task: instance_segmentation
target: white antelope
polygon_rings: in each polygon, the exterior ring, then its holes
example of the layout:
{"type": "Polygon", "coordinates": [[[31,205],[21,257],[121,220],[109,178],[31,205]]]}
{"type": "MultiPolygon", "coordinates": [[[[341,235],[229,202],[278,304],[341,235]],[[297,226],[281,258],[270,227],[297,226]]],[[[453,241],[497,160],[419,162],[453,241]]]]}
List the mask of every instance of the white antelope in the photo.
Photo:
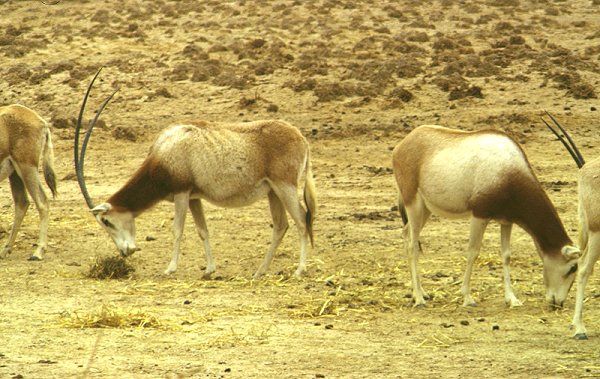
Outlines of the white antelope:
{"type": "Polygon", "coordinates": [[[18,104],[0,107],[0,181],[9,178],[15,209],[15,217],[8,240],[0,256],[4,259],[11,251],[17,234],[29,206],[27,191],[37,207],[40,219],[40,227],[39,240],[34,253],[30,256],[29,260],[41,260],[47,248],[48,214],[48,200],[40,182],[38,168],[41,158],[45,180],[53,195],[56,196],[56,180],[53,165],[53,148],[50,130],[45,120],[32,110],[24,106],[18,104]]]}
{"type": "Polygon", "coordinates": [[[576,303],[572,324],[575,329],[575,339],[587,339],[587,332],[583,320],[583,306],[586,286],[595,264],[600,256],[600,158],[595,159],[587,164],[578,149],[569,135],[551,115],[547,113],[554,123],[566,137],[566,139],[556,130],[544,120],[543,121],[565,146],[575,161],[579,169],[578,192],[579,238],[579,243],[583,253],[580,259],[580,264],[577,276],[576,303]]]}
{"type": "Polygon", "coordinates": [[[426,296],[422,288],[417,267],[417,262],[420,251],[419,235],[431,213],[448,217],[471,217],[470,237],[467,252],[467,262],[462,289],[464,307],[476,304],[471,295],[470,281],[474,263],[479,253],[485,229],[491,219],[501,224],[501,251],[506,303],[512,307],[522,305],[512,290],[510,275],[510,238],[513,223],[519,225],[532,236],[544,266],[543,274],[547,300],[552,304],[558,306],[562,305],[573,282],[580,250],[573,246],[554,207],[535,176],[523,150],[514,140],[502,132],[489,130],[472,132],[459,131],[437,126],[426,125],[416,128],[397,145],[393,152],[393,168],[399,191],[399,203],[404,223],[403,235],[406,252],[409,258],[413,289],[412,297],[416,306],[424,305],[426,296]]]}
{"type": "Polygon", "coordinates": [[[176,272],[185,216],[189,207],[204,247],[207,262],[205,277],[214,272],[216,267],[210,248],[208,231],[201,200],[206,200],[218,206],[239,207],[248,205],[261,198],[268,197],[273,223],[271,246],[254,276],[259,277],[267,271],[276,250],[288,228],[286,210],[295,222],[300,234],[300,263],[295,273],[298,277],[306,271],[307,243],[313,241],[312,225],[316,209],[316,194],[311,169],[309,145],[298,129],[283,121],[262,121],[233,124],[215,124],[204,122],[197,122],[173,126],[166,129],[158,136],[143,163],[124,185],[104,203],[94,206],[86,188],[83,173],[83,167],[86,146],[97,118],[112,96],[108,97],[91,123],[83,143],[81,153],[78,148],[81,120],[87,99],[98,72],[90,84],[81,108],[75,136],[75,164],[80,188],[89,207],[100,225],[109,233],[122,256],[127,256],[138,250],[135,241],[135,218],[161,200],[173,201],[175,209],[174,224],[174,240],[172,257],[165,274],[176,272]],[[308,210],[305,210],[298,199],[298,183],[304,174],[305,179],[304,198],[308,210]]]}

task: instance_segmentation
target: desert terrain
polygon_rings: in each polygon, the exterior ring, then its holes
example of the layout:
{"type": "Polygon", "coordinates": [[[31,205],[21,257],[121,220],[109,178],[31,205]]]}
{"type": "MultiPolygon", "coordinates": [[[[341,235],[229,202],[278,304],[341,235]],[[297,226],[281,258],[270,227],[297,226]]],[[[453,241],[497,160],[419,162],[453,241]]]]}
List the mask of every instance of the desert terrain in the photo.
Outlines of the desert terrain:
{"type": "MultiPolygon", "coordinates": [[[[193,1],[0,0],[0,104],[20,103],[34,109],[51,124],[59,195],[50,202],[49,248],[41,262],[27,261],[37,242],[39,221],[35,207],[31,205],[12,253],[0,262],[0,378],[575,378],[600,377],[600,276],[593,276],[587,288],[584,312],[589,341],[574,340],[570,329],[575,293],[572,289],[563,309],[553,310],[546,304],[541,262],[531,238],[521,228],[513,228],[512,286],[524,306],[512,309],[504,305],[499,225],[491,222],[471,282],[478,307],[462,308],[461,287],[470,222],[432,217],[422,233],[423,253],[420,263],[424,289],[432,295],[425,308],[412,307],[410,272],[403,250],[402,223],[397,210],[397,194],[391,168],[391,150],[409,131],[422,124],[438,124],[464,130],[499,129],[519,141],[573,240],[577,240],[577,167],[540,120],[548,110],[570,130],[586,159],[600,156],[599,110],[600,72],[600,2],[596,0],[452,0],[418,1],[283,0],[193,1]],[[233,121],[284,119],[298,127],[310,143],[319,202],[307,275],[299,279],[292,275],[298,263],[298,233],[292,224],[265,278],[251,279],[271,241],[271,221],[266,198],[249,207],[225,209],[206,204],[205,209],[218,271],[209,279],[202,278],[205,261],[201,242],[188,215],[178,272],[163,275],[171,256],[173,205],[164,201],[137,218],[137,244],[142,249],[127,260],[136,270],[128,279],[99,280],[87,277],[91,266],[101,258],[118,254],[114,245],[88,211],[75,178],[73,160],[74,126],[87,85],[99,67],[104,67],[89,99],[86,123],[109,93],[120,88],[103,114],[88,148],[85,170],[88,189],[96,202],[104,201],[122,185],[144,159],[155,137],[166,126],[186,120],[233,121]]],[[[8,181],[0,186],[0,242],[4,244],[14,215],[8,181]]]]}

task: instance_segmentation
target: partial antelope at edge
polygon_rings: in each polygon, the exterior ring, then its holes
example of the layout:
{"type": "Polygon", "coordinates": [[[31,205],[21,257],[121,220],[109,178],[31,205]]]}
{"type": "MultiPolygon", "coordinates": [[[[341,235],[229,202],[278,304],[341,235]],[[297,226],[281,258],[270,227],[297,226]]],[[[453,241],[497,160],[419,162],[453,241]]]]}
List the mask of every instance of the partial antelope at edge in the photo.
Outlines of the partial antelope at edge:
{"type": "Polygon", "coordinates": [[[469,132],[451,129],[440,126],[425,125],[412,130],[393,150],[392,159],[393,169],[399,192],[399,205],[405,225],[403,231],[404,246],[410,265],[413,290],[412,295],[415,305],[424,305],[426,295],[422,288],[417,263],[421,248],[419,236],[431,213],[447,217],[470,217],[471,223],[466,267],[462,288],[463,306],[476,305],[471,295],[470,281],[474,263],[479,253],[485,229],[492,219],[501,224],[501,253],[503,266],[504,296],[506,303],[512,307],[522,305],[512,290],[509,264],[511,255],[510,241],[513,224],[517,224],[531,235],[543,263],[543,274],[547,300],[554,306],[562,306],[574,279],[580,250],[572,243],[554,207],[534,173],[523,150],[518,143],[503,132],[492,130],[469,132]]]}
{"type": "Polygon", "coordinates": [[[40,222],[39,239],[35,250],[28,260],[41,260],[44,253],[47,249],[49,208],[47,197],[41,184],[38,172],[38,166],[41,158],[45,180],[53,195],[57,194],[56,181],[53,165],[54,158],[51,134],[47,122],[34,111],[22,105],[16,104],[0,107],[0,182],[9,177],[10,184],[15,210],[15,217],[8,240],[0,254],[2,258],[6,257],[12,250],[16,237],[29,206],[28,192],[35,204],[39,214],[40,222]]]}
{"type": "Polygon", "coordinates": [[[579,264],[579,270],[577,275],[576,296],[576,301],[572,325],[575,329],[575,339],[587,339],[587,331],[583,321],[583,306],[585,295],[585,289],[594,266],[600,256],[600,157],[586,163],[582,155],[570,136],[554,117],[547,113],[557,129],[542,119],[546,125],[558,138],[563,144],[579,168],[578,183],[578,209],[579,231],[579,245],[583,252],[579,264]]]}
{"type": "Polygon", "coordinates": [[[135,219],[162,199],[174,202],[175,212],[173,229],[174,237],[172,257],[165,273],[173,273],[177,269],[180,246],[187,209],[191,211],[199,235],[204,244],[204,250],[207,262],[205,275],[209,275],[217,269],[211,250],[202,201],[206,200],[218,206],[229,207],[240,207],[248,205],[262,198],[268,198],[273,224],[271,245],[254,276],[258,277],[266,272],[278,247],[288,228],[287,211],[295,222],[300,236],[300,261],[295,274],[300,275],[306,271],[308,243],[313,241],[313,221],[316,210],[316,195],[311,166],[309,144],[298,129],[283,121],[271,120],[242,123],[219,124],[202,121],[189,122],[168,127],[158,135],[145,160],[124,185],[103,203],[95,205],[88,193],[85,183],[83,171],[86,146],[96,121],[112,96],[108,97],[91,123],[79,151],[81,121],[90,90],[100,70],[88,87],[82,104],[75,134],[75,165],[80,187],[88,206],[100,225],[111,236],[121,255],[127,256],[138,250],[135,240],[135,219]],[[305,209],[298,198],[299,182],[304,179],[304,195],[305,209]]]}

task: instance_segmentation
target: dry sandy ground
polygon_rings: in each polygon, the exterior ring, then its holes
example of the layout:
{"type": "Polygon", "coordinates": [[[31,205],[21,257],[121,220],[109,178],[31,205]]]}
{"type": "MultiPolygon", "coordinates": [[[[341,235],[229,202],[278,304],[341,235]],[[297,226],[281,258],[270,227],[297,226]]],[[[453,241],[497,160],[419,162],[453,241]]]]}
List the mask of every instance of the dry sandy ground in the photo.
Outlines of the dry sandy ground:
{"type": "MultiPolygon", "coordinates": [[[[577,238],[575,165],[540,123],[544,108],[568,125],[587,158],[600,155],[597,93],[600,81],[600,5],[598,1],[503,0],[366,2],[337,0],[215,1],[62,1],[50,6],[38,1],[0,1],[0,105],[18,102],[36,109],[53,126],[59,197],[51,202],[50,246],[43,262],[26,261],[37,239],[38,218],[34,207],[28,214],[12,255],[0,262],[0,376],[8,378],[90,377],[175,378],[358,378],[362,377],[425,378],[563,378],[600,376],[600,292],[598,276],[588,286],[585,314],[590,340],[571,340],[572,294],[563,310],[550,311],[545,303],[541,262],[528,235],[516,228],[513,240],[513,286],[524,307],[508,310],[503,301],[498,225],[490,225],[473,279],[474,294],[480,307],[464,309],[460,294],[468,221],[432,218],[422,234],[425,253],[420,262],[425,287],[434,297],[423,310],[411,307],[409,270],[402,253],[401,222],[394,209],[396,194],[390,167],[391,150],[415,125],[436,123],[468,130],[491,128],[506,130],[521,142],[573,239],[577,238]],[[315,226],[316,245],[311,252],[308,275],[300,280],[291,277],[298,260],[297,233],[290,229],[265,279],[250,280],[270,242],[270,223],[266,200],[244,209],[206,208],[218,270],[212,280],[201,280],[204,259],[200,241],[188,218],[179,271],[170,277],[162,274],[170,258],[172,205],[165,202],[138,217],[138,245],[143,249],[130,259],[137,271],[128,280],[93,280],[85,277],[96,258],[116,254],[113,244],[88,213],[72,173],[73,121],[90,78],[100,65],[105,67],[91,97],[89,113],[117,86],[121,90],[104,113],[101,126],[92,139],[86,167],[87,184],[96,202],[109,197],[139,165],[154,137],[165,125],[189,118],[228,121],[283,118],[298,126],[310,141],[320,204],[315,226]],[[94,329],[92,322],[110,319],[122,325],[94,329]]],[[[14,216],[7,182],[0,188],[0,225],[7,230],[14,216]]]]}

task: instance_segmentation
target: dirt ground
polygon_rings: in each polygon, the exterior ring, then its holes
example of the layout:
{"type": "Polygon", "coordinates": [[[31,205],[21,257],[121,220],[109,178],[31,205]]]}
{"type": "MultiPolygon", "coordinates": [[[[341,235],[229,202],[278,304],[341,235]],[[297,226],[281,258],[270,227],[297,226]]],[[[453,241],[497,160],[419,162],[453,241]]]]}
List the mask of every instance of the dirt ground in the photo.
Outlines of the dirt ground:
{"type": "MultiPolygon", "coordinates": [[[[575,299],[572,290],[563,310],[551,311],[545,302],[541,263],[530,237],[515,227],[512,266],[515,292],[525,306],[508,310],[503,301],[498,224],[491,224],[472,280],[478,307],[463,309],[460,292],[469,221],[432,218],[423,231],[424,254],[420,261],[425,290],[434,296],[424,309],[412,308],[409,268],[402,252],[401,221],[395,209],[396,191],[391,172],[391,149],[415,126],[434,123],[469,130],[492,128],[505,130],[520,141],[574,241],[577,236],[576,165],[540,122],[545,109],[568,126],[586,158],[600,156],[597,92],[600,88],[600,2],[596,0],[352,1],[339,0],[139,1],[0,1],[0,104],[21,103],[37,110],[52,126],[60,196],[51,202],[49,249],[42,262],[26,261],[36,244],[39,223],[35,207],[30,209],[12,254],[0,262],[0,378],[350,378],[373,377],[406,378],[553,378],[600,377],[600,276],[594,276],[588,286],[584,315],[590,340],[575,341],[569,328],[575,299]],[[222,209],[208,205],[206,211],[218,272],[209,281],[201,278],[205,262],[200,240],[188,216],[179,270],[169,277],[162,274],[170,260],[173,205],[164,202],[137,218],[139,252],[129,259],[136,272],[127,280],[88,279],[86,275],[96,259],[116,254],[114,245],[89,214],[73,175],[73,124],[89,81],[99,66],[105,67],[92,93],[87,117],[114,88],[119,88],[90,144],[86,165],[87,186],[97,203],[112,195],[142,161],[155,136],[164,126],[191,118],[224,121],[282,118],[296,125],[310,141],[319,201],[308,275],[300,280],[292,276],[298,261],[298,236],[291,227],[265,279],[251,280],[270,242],[270,219],[266,200],[246,208],[222,209]],[[111,318],[116,324],[95,327],[111,318]]],[[[14,213],[7,181],[0,187],[0,237],[3,244],[14,213]]]]}

